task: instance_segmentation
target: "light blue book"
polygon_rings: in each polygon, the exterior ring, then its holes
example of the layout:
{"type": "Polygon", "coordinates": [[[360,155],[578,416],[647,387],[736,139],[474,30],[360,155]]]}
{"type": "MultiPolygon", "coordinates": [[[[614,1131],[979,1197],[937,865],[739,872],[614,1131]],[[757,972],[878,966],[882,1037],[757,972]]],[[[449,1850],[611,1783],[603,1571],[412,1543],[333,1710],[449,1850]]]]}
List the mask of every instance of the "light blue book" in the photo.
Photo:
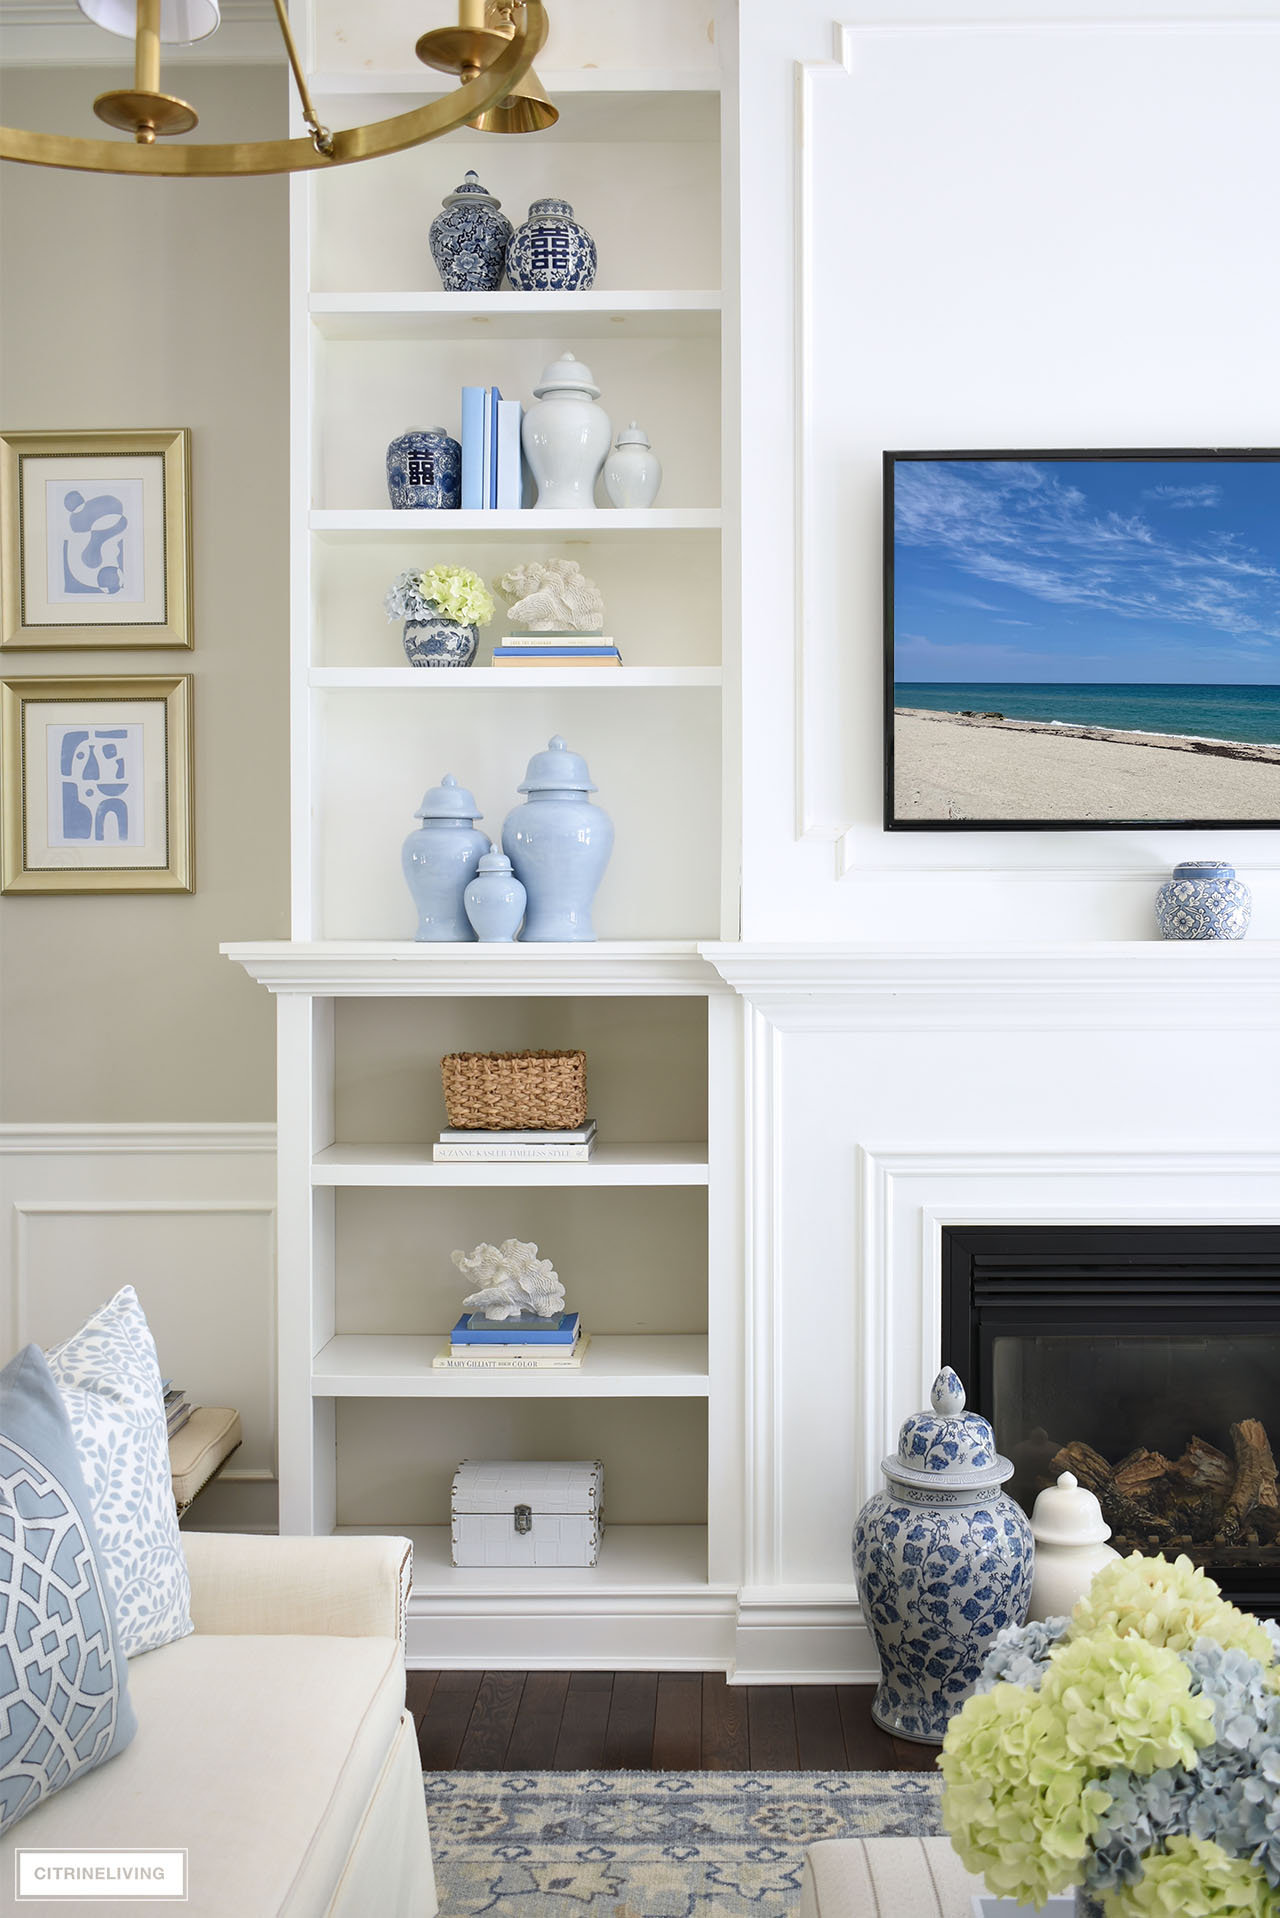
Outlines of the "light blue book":
{"type": "Polygon", "coordinates": [[[483,487],[483,460],[485,419],[487,410],[485,402],[486,388],[465,386],[462,390],[462,484],[461,505],[463,509],[479,510],[485,502],[483,487]]]}
{"type": "Polygon", "coordinates": [[[498,502],[499,422],[502,400],[500,390],[495,387],[488,389],[487,450],[487,463],[486,468],[488,487],[485,498],[486,504],[490,509],[496,509],[498,502]]]}
{"type": "Polygon", "coordinates": [[[523,407],[520,401],[500,400],[498,414],[497,507],[504,510],[520,510],[523,506],[523,465],[521,439],[523,407]]]}

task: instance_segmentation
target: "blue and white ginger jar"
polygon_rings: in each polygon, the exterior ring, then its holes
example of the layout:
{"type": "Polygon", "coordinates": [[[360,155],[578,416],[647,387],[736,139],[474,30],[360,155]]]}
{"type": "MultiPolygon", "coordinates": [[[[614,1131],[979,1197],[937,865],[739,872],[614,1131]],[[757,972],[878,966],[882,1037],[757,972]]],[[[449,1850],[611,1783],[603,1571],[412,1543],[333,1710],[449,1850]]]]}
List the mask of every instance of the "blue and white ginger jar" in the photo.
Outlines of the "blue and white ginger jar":
{"type": "Polygon", "coordinates": [[[471,792],[459,786],[453,774],[446,774],[438,787],[427,790],[415,816],[422,823],[403,841],[402,870],[419,917],[415,940],[426,942],[460,941],[473,943],[477,937],[465,912],[464,895],[490,845],[487,835],[476,829],[475,821],[482,816],[471,792]]]}
{"type": "Polygon", "coordinates": [[[461,446],[442,427],[408,429],[391,442],[387,449],[386,464],[388,491],[393,509],[458,509],[461,496],[461,446]]]}
{"type": "Polygon", "coordinates": [[[965,1391],[950,1367],[941,1370],[930,1393],[933,1410],[912,1416],[902,1425],[897,1453],[882,1462],[889,1489],[874,1494],[859,1515],[854,1529],[853,1558],[862,1609],[877,1645],[882,1675],[871,1707],[874,1720],[891,1734],[921,1743],[941,1744],[948,1722],[972,1692],[997,1631],[1025,1622],[1032,1584],[1034,1541],[1027,1516],[1000,1488],[1015,1466],[996,1452],[991,1424],[965,1409],[965,1391]]]}
{"type": "Polygon", "coordinates": [[[546,751],[533,754],[519,790],[527,799],[507,816],[502,831],[502,847],[528,895],[522,937],[523,942],[593,941],[592,903],[610,857],[615,832],[608,814],[586,796],[596,790],[584,757],[571,751],[558,734],[550,740],[546,751]]]}
{"type": "Polygon", "coordinates": [[[508,245],[513,231],[510,221],[500,210],[500,202],[484,188],[474,170],[469,170],[461,184],[442,201],[442,212],[435,216],[429,231],[429,246],[445,291],[475,292],[496,291],[502,283],[508,245]]]}
{"type": "Polygon", "coordinates": [[[569,202],[555,198],[544,198],[531,203],[527,220],[515,232],[507,246],[506,269],[512,288],[523,291],[585,291],[593,285],[597,267],[596,242],[575,216],[569,202]]]}
{"type": "Polygon", "coordinates": [[[1227,862],[1191,861],[1176,865],[1172,877],[1161,885],[1156,896],[1156,913],[1161,937],[1167,940],[1236,940],[1244,938],[1251,920],[1252,900],[1249,888],[1237,878],[1233,867],[1227,862]]]}
{"type": "Polygon", "coordinates": [[[419,618],[405,618],[402,631],[405,652],[411,666],[436,668],[467,667],[473,663],[479,647],[479,631],[478,626],[451,621],[438,615],[419,618]]]}

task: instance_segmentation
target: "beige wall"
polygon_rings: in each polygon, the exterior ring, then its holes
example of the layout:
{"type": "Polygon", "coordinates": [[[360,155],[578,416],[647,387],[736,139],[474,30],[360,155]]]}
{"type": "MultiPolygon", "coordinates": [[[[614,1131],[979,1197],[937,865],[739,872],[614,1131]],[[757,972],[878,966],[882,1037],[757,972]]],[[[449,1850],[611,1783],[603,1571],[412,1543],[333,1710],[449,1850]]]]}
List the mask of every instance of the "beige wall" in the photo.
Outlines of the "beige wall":
{"type": "MultiPolygon", "coordinates": [[[[193,436],[195,647],[191,652],[0,652],[3,675],[182,672],[194,675],[196,886],[194,896],[20,896],[0,900],[0,1121],[259,1120],[274,1117],[274,1009],[269,997],[217,953],[220,940],[287,936],[288,419],[287,184],[280,180],[186,182],[117,179],[8,165],[0,167],[0,421],[6,429],[190,426],[193,436]]],[[[277,69],[192,66],[173,76],[173,90],[195,99],[209,138],[255,137],[283,130],[285,83],[277,69]]],[[[3,76],[0,105],[5,123],[92,133],[88,103],[102,87],[124,85],[121,70],[13,69],[3,76]]]]}

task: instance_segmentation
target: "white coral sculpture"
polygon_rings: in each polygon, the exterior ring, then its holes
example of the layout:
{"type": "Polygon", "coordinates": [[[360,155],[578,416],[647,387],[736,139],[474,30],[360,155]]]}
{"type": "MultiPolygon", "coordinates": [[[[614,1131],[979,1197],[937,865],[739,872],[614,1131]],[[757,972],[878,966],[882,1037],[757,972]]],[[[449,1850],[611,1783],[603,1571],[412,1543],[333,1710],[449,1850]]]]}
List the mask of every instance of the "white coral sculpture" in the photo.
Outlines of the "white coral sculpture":
{"type": "Polygon", "coordinates": [[[513,602],[509,616],[513,624],[523,625],[536,632],[600,632],[604,622],[604,598],[594,582],[582,574],[578,563],[564,558],[544,562],[535,561],[513,568],[494,582],[498,591],[513,602]]]}
{"type": "Polygon", "coordinates": [[[566,1292],[549,1260],[537,1258],[537,1244],[510,1238],[498,1246],[483,1242],[469,1254],[455,1249],[451,1259],[472,1280],[478,1282],[480,1288],[463,1300],[464,1309],[481,1312],[489,1321],[505,1321],[527,1316],[551,1318],[562,1313],[566,1292]]]}

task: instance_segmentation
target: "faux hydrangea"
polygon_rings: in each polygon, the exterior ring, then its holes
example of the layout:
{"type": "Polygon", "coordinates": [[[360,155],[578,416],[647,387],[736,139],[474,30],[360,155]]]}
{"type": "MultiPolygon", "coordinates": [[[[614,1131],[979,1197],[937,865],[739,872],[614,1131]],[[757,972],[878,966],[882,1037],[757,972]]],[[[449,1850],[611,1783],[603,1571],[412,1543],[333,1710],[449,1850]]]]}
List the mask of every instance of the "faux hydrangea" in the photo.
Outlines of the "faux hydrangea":
{"type": "Polygon", "coordinates": [[[1089,1592],[1075,1604],[1070,1629],[1074,1637],[1103,1627],[1123,1636],[1133,1634],[1176,1651],[1189,1651],[1200,1637],[1208,1637],[1225,1646],[1236,1646],[1267,1667],[1276,1657],[1275,1642],[1265,1627],[1222,1598],[1217,1584],[1183,1554],[1170,1563],[1162,1557],[1145,1557],[1137,1552],[1109,1564],[1095,1577],[1089,1592]]]}
{"type": "Polygon", "coordinates": [[[1003,1628],[997,1635],[985,1659],[982,1672],[975,1689],[979,1694],[993,1689],[998,1683],[1006,1682],[1038,1689],[1048,1665],[1049,1654],[1066,1632],[1070,1622],[1067,1617],[1054,1617],[1042,1622],[1032,1622],[1022,1627],[1012,1626],[1003,1628]]]}
{"type": "Polygon", "coordinates": [[[1214,1842],[1183,1836],[1170,1837],[1164,1849],[1152,1853],[1145,1859],[1141,1878],[1135,1885],[1105,1897],[1106,1918],[1221,1918],[1274,1918],[1279,1908],[1262,1873],[1245,1859],[1232,1857],[1214,1842]]]}
{"type": "Polygon", "coordinates": [[[474,572],[461,567],[439,566],[421,572],[407,571],[400,574],[386,594],[384,604],[388,620],[438,618],[462,625],[487,625],[494,615],[494,602],[482,579],[474,572]]]}

